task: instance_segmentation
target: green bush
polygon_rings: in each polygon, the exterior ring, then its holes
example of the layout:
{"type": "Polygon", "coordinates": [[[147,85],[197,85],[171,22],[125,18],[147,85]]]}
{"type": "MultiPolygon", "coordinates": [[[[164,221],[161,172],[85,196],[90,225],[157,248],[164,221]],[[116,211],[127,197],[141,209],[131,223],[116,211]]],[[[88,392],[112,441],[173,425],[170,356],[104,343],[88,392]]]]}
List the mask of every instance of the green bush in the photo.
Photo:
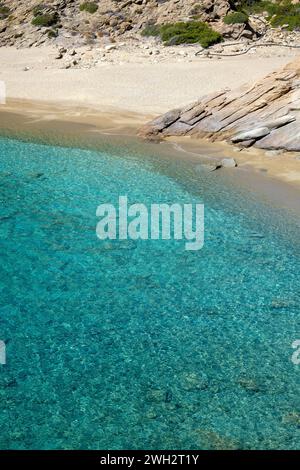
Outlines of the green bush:
{"type": "Polygon", "coordinates": [[[167,24],[159,26],[155,25],[146,27],[142,33],[145,36],[160,36],[165,45],[169,45],[190,44],[199,43],[205,48],[211,45],[222,41],[223,39],[221,35],[205,23],[198,21],[192,21],[190,22],[180,22],[172,24],[167,24]]]}
{"type": "Polygon", "coordinates": [[[147,25],[144,29],[141,34],[146,37],[153,36],[159,36],[160,34],[160,26],[156,25],[147,25]]]}
{"type": "Polygon", "coordinates": [[[41,14],[37,16],[32,20],[32,24],[36,26],[48,27],[52,26],[56,24],[58,20],[58,16],[57,13],[53,13],[49,14],[41,14]]]}
{"type": "Polygon", "coordinates": [[[287,24],[289,30],[293,30],[300,27],[300,6],[296,4],[292,4],[286,0],[278,4],[274,4],[270,3],[268,6],[267,10],[270,16],[268,19],[273,27],[281,26],[287,24]]]}
{"type": "Polygon", "coordinates": [[[85,2],[80,5],[80,11],[85,11],[91,14],[94,14],[98,9],[98,5],[94,2],[85,2]]]}
{"type": "Polygon", "coordinates": [[[8,7],[1,5],[0,6],[0,20],[5,19],[9,16],[10,12],[10,9],[8,7]]]}
{"type": "Polygon", "coordinates": [[[242,12],[238,11],[236,12],[231,13],[224,17],[223,22],[228,25],[233,24],[242,24],[247,23],[248,19],[248,15],[242,12]]]}
{"type": "Polygon", "coordinates": [[[43,10],[44,6],[42,4],[38,4],[40,5],[35,6],[32,11],[32,12],[35,17],[38,16],[42,15],[43,14],[43,10]]]}
{"type": "Polygon", "coordinates": [[[56,38],[58,35],[58,31],[53,29],[51,29],[47,31],[47,34],[49,38],[56,38]]]}
{"type": "Polygon", "coordinates": [[[290,0],[283,0],[277,3],[273,3],[268,0],[244,0],[241,6],[248,14],[256,13],[260,13],[266,11],[269,15],[267,19],[273,27],[276,27],[284,25],[288,25],[287,29],[291,31],[297,28],[300,28],[300,6],[296,4],[292,4],[290,0]]]}

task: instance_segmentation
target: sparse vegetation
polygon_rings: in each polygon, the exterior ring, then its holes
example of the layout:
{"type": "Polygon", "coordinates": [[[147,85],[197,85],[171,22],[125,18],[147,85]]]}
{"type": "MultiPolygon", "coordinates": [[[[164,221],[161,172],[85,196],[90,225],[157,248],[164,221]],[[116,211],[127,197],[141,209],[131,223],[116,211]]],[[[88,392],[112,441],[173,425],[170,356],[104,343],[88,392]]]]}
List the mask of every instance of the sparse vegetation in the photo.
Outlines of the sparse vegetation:
{"type": "Polygon", "coordinates": [[[146,37],[153,36],[159,36],[160,34],[160,26],[158,25],[147,25],[144,29],[141,34],[146,37]]]}
{"type": "Polygon", "coordinates": [[[56,38],[58,35],[58,31],[53,29],[51,29],[47,31],[47,34],[49,38],[56,38]]]}
{"type": "Polygon", "coordinates": [[[197,3],[196,4],[195,3],[190,11],[190,15],[194,17],[195,16],[199,16],[199,14],[203,12],[203,6],[201,4],[197,3]]]}
{"type": "Polygon", "coordinates": [[[58,14],[56,13],[48,13],[46,14],[42,14],[38,15],[32,20],[32,24],[36,26],[47,27],[48,27],[52,26],[56,24],[58,20],[58,14]]]}
{"type": "Polygon", "coordinates": [[[300,4],[294,4],[289,0],[283,0],[277,3],[273,3],[268,0],[245,0],[240,7],[249,14],[265,12],[269,15],[267,19],[273,27],[287,25],[287,29],[291,31],[300,28],[300,4]]]}
{"type": "Polygon", "coordinates": [[[206,23],[198,21],[192,21],[190,22],[180,22],[172,24],[158,25],[150,25],[145,28],[142,34],[145,36],[159,36],[166,45],[192,44],[199,43],[205,48],[211,45],[222,41],[223,39],[221,34],[215,31],[209,26],[206,23]]]}
{"type": "Polygon", "coordinates": [[[80,11],[85,11],[91,14],[94,14],[98,9],[98,5],[94,2],[85,2],[80,5],[80,11]]]}
{"type": "Polygon", "coordinates": [[[32,12],[35,17],[38,16],[42,15],[43,14],[43,10],[44,6],[42,4],[38,4],[40,5],[36,5],[33,9],[32,12]]]}
{"type": "Polygon", "coordinates": [[[247,23],[248,19],[248,15],[245,13],[241,11],[239,11],[231,13],[224,17],[223,21],[224,23],[229,25],[232,24],[242,24],[247,23]]]}
{"type": "Polygon", "coordinates": [[[10,14],[10,10],[7,6],[0,4],[0,20],[6,19],[9,15],[10,14]]]}

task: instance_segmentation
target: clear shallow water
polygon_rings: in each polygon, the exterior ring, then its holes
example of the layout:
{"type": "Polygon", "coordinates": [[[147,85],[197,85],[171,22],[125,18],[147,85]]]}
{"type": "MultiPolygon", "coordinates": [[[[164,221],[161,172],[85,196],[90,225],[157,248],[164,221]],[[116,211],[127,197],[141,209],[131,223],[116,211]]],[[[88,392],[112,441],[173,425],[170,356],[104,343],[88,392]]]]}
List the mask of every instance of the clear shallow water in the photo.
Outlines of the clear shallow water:
{"type": "Polygon", "coordinates": [[[222,173],[209,173],[195,165],[142,154],[136,148],[122,150],[105,145],[102,152],[40,145],[1,138],[0,143],[0,226],[1,248],[0,284],[0,338],[7,343],[7,366],[0,366],[0,447],[14,449],[139,449],[299,448],[300,431],[299,368],[291,363],[291,343],[300,337],[299,318],[299,224],[291,216],[262,203],[243,190],[230,187],[222,173]],[[97,205],[104,202],[117,203],[119,195],[127,195],[130,202],[205,202],[205,247],[197,252],[185,252],[183,242],[175,241],[100,242],[95,235],[97,205]]]}

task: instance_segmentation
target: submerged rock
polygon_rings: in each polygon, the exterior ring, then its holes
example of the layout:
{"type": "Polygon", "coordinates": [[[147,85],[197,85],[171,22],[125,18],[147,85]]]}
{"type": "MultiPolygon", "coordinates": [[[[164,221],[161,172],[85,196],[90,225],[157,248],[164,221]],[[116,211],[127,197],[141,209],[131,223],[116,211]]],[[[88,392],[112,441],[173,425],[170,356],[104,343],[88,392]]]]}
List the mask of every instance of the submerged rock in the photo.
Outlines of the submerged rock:
{"type": "Polygon", "coordinates": [[[37,173],[33,173],[29,174],[29,178],[32,179],[38,179],[44,177],[44,173],[42,172],[35,172],[37,173]]]}
{"type": "Polygon", "coordinates": [[[300,412],[294,411],[291,412],[286,414],[282,417],[282,423],[285,424],[295,426],[300,426],[300,412]]]}
{"type": "Polygon", "coordinates": [[[239,450],[241,447],[238,441],[233,438],[221,435],[217,432],[207,429],[197,429],[196,432],[200,441],[199,447],[209,450],[239,450]]]}
{"type": "Polygon", "coordinates": [[[194,373],[184,373],[182,377],[182,387],[185,391],[206,390],[208,387],[208,380],[206,376],[199,376],[198,374],[194,373]]]}
{"type": "Polygon", "coordinates": [[[140,131],[140,135],[148,139],[157,139],[169,136],[187,135],[199,138],[207,138],[213,141],[220,140],[228,140],[233,143],[237,143],[241,147],[248,147],[252,145],[269,150],[283,150],[300,151],[300,58],[278,71],[274,72],[247,88],[243,87],[233,91],[226,89],[203,97],[189,105],[169,112],[146,124],[140,131]]]}
{"type": "Polygon", "coordinates": [[[165,402],[166,400],[166,391],[165,391],[161,389],[151,389],[147,391],[145,398],[146,402],[150,402],[158,403],[165,402]]]}
{"type": "Polygon", "coordinates": [[[238,380],[238,384],[247,391],[253,393],[257,393],[261,391],[261,389],[257,382],[253,379],[249,378],[241,378],[238,380]]]}

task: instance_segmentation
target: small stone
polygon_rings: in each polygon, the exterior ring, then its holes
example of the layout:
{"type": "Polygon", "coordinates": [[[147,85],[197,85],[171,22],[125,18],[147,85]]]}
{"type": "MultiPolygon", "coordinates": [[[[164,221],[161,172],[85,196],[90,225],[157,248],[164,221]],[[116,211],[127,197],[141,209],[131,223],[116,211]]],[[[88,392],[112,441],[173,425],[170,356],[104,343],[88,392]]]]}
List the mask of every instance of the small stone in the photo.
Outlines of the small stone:
{"type": "Polygon", "coordinates": [[[246,29],[242,32],[241,37],[243,37],[247,39],[252,39],[253,37],[253,32],[249,30],[246,30],[246,29]]]}
{"type": "Polygon", "coordinates": [[[265,154],[267,157],[275,157],[280,155],[284,152],[281,150],[269,150],[271,151],[266,151],[265,154]]]}
{"type": "Polygon", "coordinates": [[[217,169],[224,167],[222,168],[232,168],[237,167],[237,164],[234,158],[223,158],[218,164],[216,168],[217,169]]]}
{"type": "Polygon", "coordinates": [[[23,68],[23,72],[24,70],[25,72],[30,70],[28,66],[27,66],[23,68]]]}
{"type": "Polygon", "coordinates": [[[114,44],[110,44],[105,46],[105,50],[108,52],[114,50],[118,49],[116,48],[118,47],[114,44]]]}

